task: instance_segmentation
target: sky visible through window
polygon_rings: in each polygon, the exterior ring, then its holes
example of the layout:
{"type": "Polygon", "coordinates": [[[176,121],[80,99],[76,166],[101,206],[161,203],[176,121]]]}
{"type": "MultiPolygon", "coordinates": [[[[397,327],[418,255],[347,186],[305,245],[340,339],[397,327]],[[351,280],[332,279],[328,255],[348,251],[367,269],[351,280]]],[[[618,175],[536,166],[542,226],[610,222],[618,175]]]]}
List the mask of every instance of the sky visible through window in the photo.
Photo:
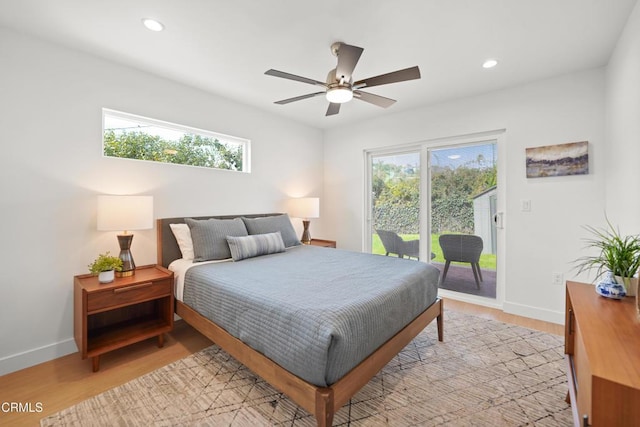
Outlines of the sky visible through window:
{"type": "Polygon", "coordinates": [[[387,155],[381,156],[373,159],[374,163],[381,163],[392,164],[402,166],[411,166],[418,167],[420,158],[419,153],[406,153],[408,154],[387,155]]]}
{"type": "Polygon", "coordinates": [[[496,155],[496,147],[494,143],[487,143],[485,144],[469,146],[451,147],[440,149],[435,149],[431,151],[432,155],[431,158],[432,166],[449,167],[453,169],[463,166],[474,168],[490,167],[494,166],[497,160],[496,155]]]}
{"type": "MultiPolygon", "coordinates": [[[[495,165],[497,161],[497,157],[496,146],[492,141],[484,144],[469,146],[449,147],[431,150],[431,158],[432,166],[447,167],[455,169],[461,166],[474,167],[491,167],[495,165]]],[[[407,154],[387,155],[374,158],[374,162],[382,162],[402,166],[411,166],[418,168],[420,161],[419,153],[405,153],[407,154]]]]}
{"type": "Polygon", "coordinates": [[[178,141],[184,134],[184,132],[177,131],[162,127],[150,125],[142,124],[135,121],[109,115],[105,115],[104,120],[104,130],[112,130],[117,133],[139,130],[151,135],[157,136],[170,141],[178,141]]]}

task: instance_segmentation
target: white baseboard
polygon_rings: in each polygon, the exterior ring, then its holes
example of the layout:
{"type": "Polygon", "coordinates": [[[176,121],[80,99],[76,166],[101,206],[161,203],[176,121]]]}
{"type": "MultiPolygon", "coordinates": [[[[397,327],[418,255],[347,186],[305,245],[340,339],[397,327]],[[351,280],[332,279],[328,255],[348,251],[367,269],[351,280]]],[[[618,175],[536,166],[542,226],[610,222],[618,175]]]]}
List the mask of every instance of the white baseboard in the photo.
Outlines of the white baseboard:
{"type": "MultiPolygon", "coordinates": [[[[439,289],[438,294],[443,297],[451,299],[497,309],[504,311],[505,313],[512,314],[535,319],[563,325],[565,321],[565,312],[558,312],[546,309],[509,302],[504,301],[501,305],[497,300],[456,292],[448,291],[443,289],[439,289]]],[[[446,302],[445,309],[446,311],[446,302]]]]}
{"type": "MultiPolygon", "coordinates": [[[[0,376],[5,375],[23,369],[74,353],[79,351],[73,338],[68,339],[57,343],[44,346],[16,354],[0,358],[0,376]]],[[[176,321],[182,319],[174,313],[174,318],[176,321]]]]}
{"type": "MultiPolygon", "coordinates": [[[[467,294],[459,292],[449,291],[445,289],[438,289],[438,296],[454,300],[473,304],[497,309],[501,310],[503,309],[502,305],[495,299],[494,299],[467,294]]],[[[446,301],[445,303],[445,310],[446,308],[446,301]]]]}
{"type": "Polygon", "coordinates": [[[0,358],[0,376],[55,359],[78,351],[76,344],[73,338],[56,343],[44,346],[16,354],[0,358]]]}
{"type": "Polygon", "coordinates": [[[560,312],[525,305],[516,303],[508,302],[505,301],[503,305],[503,311],[506,313],[532,318],[557,324],[564,325],[565,321],[565,315],[564,311],[560,312]]]}

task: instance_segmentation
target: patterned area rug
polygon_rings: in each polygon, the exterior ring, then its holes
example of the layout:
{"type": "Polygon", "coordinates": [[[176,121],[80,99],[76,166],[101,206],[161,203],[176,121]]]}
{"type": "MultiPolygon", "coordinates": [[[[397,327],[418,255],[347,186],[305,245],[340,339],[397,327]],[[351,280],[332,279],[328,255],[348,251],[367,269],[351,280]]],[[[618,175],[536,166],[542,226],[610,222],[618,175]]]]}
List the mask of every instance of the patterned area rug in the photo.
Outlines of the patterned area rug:
{"type": "MultiPolygon", "coordinates": [[[[563,360],[563,338],[545,333],[452,311],[445,311],[445,342],[438,343],[434,321],[335,415],[334,426],[567,426],[572,424],[571,409],[564,401],[567,389],[563,360]]],[[[218,347],[214,345],[206,349],[46,418],[41,421],[41,426],[134,425],[171,426],[175,425],[248,426],[315,426],[315,419],[287,398],[241,365],[218,347]]]]}

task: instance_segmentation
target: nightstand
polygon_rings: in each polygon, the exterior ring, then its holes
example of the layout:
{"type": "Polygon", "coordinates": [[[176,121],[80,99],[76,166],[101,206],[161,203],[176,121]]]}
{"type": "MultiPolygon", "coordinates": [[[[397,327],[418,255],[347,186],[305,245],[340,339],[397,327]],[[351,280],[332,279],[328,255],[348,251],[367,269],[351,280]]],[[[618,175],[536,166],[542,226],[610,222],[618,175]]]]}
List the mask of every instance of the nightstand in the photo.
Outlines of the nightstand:
{"type": "Polygon", "coordinates": [[[150,265],[136,268],[134,276],[116,278],[112,283],[100,284],[97,275],[86,274],[74,277],[74,336],[83,360],[91,356],[93,372],[99,371],[100,355],[105,353],[152,337],[158,336],[158,348],[164,345],[164,333],[171,331],[173,327],[173,273],[161,266],[150,265]]]}
{"type": "Polygon", "coordinates": [[[332,248],[336,248],[336,241],[331,240],[317,239],[311,239],[310,245],[323,247],[332,248]]]}

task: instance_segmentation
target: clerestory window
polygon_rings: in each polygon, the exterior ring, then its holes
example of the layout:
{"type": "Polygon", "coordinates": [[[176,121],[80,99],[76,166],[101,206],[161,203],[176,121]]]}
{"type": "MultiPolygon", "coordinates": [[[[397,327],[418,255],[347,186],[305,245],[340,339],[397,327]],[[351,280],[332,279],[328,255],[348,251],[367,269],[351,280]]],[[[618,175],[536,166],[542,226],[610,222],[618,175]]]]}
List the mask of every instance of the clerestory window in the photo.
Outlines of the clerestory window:
{"type": "Polygon", "coordinates": [[[250,172],[249,157],[250,140],[245,139],[135,115],[103,108],[103,156],[185,165],[244,172],[250,172]]]}

